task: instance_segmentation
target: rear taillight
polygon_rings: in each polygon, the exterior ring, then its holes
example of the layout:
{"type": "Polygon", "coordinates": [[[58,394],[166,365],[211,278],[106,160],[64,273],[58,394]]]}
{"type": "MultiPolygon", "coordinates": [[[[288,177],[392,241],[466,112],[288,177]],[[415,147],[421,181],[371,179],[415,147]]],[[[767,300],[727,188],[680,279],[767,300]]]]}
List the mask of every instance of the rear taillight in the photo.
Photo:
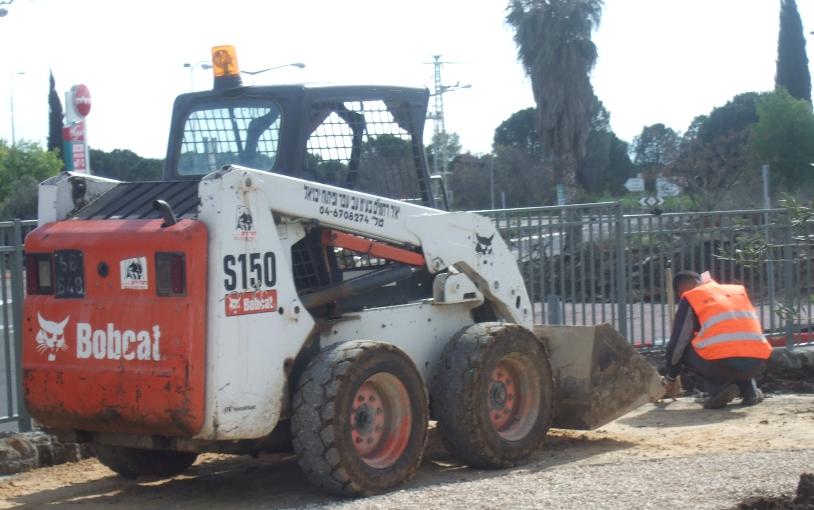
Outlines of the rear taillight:
{"type": "Polygon", "coordinates": [[[186,294],[185,257],[183,253],[169,253],[161,252],[156,254],[157,295],[162,296],[182,296],[186,294]]]}
{"type": "Polygon", "coordinates": [[[25,256],[26,278],[26,285],[27,293],[32,295],[41,294],[53,294],[53,267],[51,254],[30,253],[25,256]]]}

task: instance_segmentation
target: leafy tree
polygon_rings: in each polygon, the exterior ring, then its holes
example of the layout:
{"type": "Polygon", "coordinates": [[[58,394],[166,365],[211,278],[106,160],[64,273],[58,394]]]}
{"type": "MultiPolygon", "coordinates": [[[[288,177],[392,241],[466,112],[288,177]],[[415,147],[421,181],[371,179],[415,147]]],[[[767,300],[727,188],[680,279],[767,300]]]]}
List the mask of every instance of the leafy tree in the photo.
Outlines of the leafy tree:
{"type": "MultiPolygon", "coordinates": [[[[442,132],[434,135],[431,143],[425,147],[425,151],[430,171],[432,172],[435,168],[435,148],[438,147],[441,154],[446,156],[446,169],[450,170],[452,161],[461,153],[461,146],[458,134],[442,132]]],[[[439,172],[441,167],[439,165],[439,172]]]]}
{"type": "Polygon", "coordinates": [[[610,126],[610,114],[599,99],[594,98],[594,112],[585,157],[580,159],[578,166],[577,181],[583,191],[587,193],[586,199],[606,193],[617,195],[624,192],[623,185],[625,181],[636,173],[636,168],[630,160],[628,144],[617,137],[613,132],[610,126]]]}
{"type": "Polygon", "coordinates": [[[532,156],[536,156],[541,157],[543,152],[539,133],[536,128],[536,112],[533,106],[525,109],[518,111],[513,114],[496,128],[494,136],[494,146],[511,147],[522,151],[532,156]]]}
{"type": "Polygon", "coordinates": [[[575,189],[578,160],[586,154],[594,105],[594,95],[589,76],[597,57],[596,47],[591,40],[592,31],[599,23],[603,4],[603,0],[510,0],[506,20],[515,30],[514,38],[518,48],[518,56],[530,78],[539,116],[538,127],[543,146],[553,159],[553,166],[557,171],[557,181],[565,185],[567,193],[573,195],[575,189]]]}
{"type": "Polygon", "coordinates": [[[628,178],[636,175],[636,167],[631,161],[628,153],[629,147],[627,143],[620,139],[611,130],[592,130],[589,137],[586,157],[579,161],[577,180],[583,190],[594,196],[608,193],[612,195],[619,195],[624,193],[623,185],[628,178]]]}
{"type": "Polygon", "coordinates": [[[635,164],[644,169],[657,169],[666,166],[673,162],[678,155],[681,139],[679,135],[672,129],[660,123],[644,127],[640,135],[634,138],[632,150],[635,164]]]}
{"type": "MultiPolygon", "coordinates": [[[[749,141],[753,127],[758,120],[756,104],[760,96],[758,93],[750,92],[738,95],[724,105],[713,109],[709,115],[703,115],[695,118],[682,139],[679,156],[669,166],[672,175],[681,181],[686,192],[696,208],[703,210],[712,210],[726,204],[753,175],[755,166],[750,158],[749,141]]],[[[742,207],[746,204],[743,197],[739,197],[737,206],[742,207]]]]}
{"type": "Polygon", "coordinates": [[[750,147],[759,161],[770,164],[772,169],[772,179],[781,189],[794,190],[803,185],[814,182],[814,167],[810,166],[814,159],[814,114],[809,103],[792,97],[786,90],[782,88],[774,92],[763,95],[757,102],[757,111],[759,120],[752,130],[750,141],[750,147]]]}
{"type": "Polygon", "coordinates": [[[49,132],[47,146],[49,151],[55,151],[59,154],[62,154],[63,148],[63,110],[60,99],[55,87],[55,81],[52,71],[49,75],[49,93],[48,97],[49,109],[49,132]]]}
{"type": "Polygon", "coordinates": [[[38,183],[58,173],[62,165],[60,159],[56,153],[43,150],[40,146],[34,143],[23,141],[18,142],[14,147],[10,147],[5,141],[0,140],[0,219],[11,219],[15,218],[28,219],[35,218],[37,213],[37,197],[38,183]]]}
{"type": "MultiPolygon", "coordinates": [[[[723,136],[742,131],[758,121],[756,103],[760,95],[754,91],[737,95],[723,106],[714,108],[708,116],[697,117],[693,124],[698,123],[697,136],[704,142],[711,142],[723,136]]],[[[688,131],[689,136],[693,134],[692,126],[688,131]]]]}
{"type": "Polygon", "coordinates": [[[479,157],[468,154],[460,155],[453,163],[448,183],[448,189],[452,191],[454,208],[460,210],[478,210],[491,208],[490,181],[492,171],[494,176],[496,206],[501,207],[501,195],[505,194],[507,207],[528,207],[554,203],[555,193],[553,173],[550,166],[522,150],[508,146],[497,146],[494,154],[479,157]]]}
{"type": "Polygon", "coordinates": [[[781,0],[780,23],[776,77],[775,78],[777,88],[786,88],[792,97],[811,103],[811,81],[806,50],[806,43],[802,24],[795,0],[781,0]]]}
{"type": "Polygon", "coordinates": [[[115,149],[109,153],[100,150],[90,149],[90,155],[91,169],[94,174],[123,181],[144,181],[159,180],[162,174],[163,164],[162,160],[150,158],[144,158],[127,149],[115,149]]]}
{"type": "MultiPolygon", "coordinates": [[[[750,161],[748,143],[751,127],[740,130],[731,130],[708,142],[699,137],[689,138],[683,143],[681,155],[670,166],[671,174],[680,180],[695,207],[701,210],[718,210],[733,198],[733,191],[745,183],[752,174],[754,169],[750,161]]],[[[740,196],[737,206],[756,205],[748,203],[749,197],[740,196]]]]}

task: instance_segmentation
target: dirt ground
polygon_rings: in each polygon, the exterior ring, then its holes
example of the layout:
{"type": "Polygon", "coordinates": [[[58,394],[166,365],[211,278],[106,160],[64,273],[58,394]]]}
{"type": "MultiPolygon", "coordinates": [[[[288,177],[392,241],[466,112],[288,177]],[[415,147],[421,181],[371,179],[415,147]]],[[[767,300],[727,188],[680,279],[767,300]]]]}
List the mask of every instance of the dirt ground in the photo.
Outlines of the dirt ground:
{"type": "Polygon", "coordinates": [[[690,397],[644,407],[594,432],[553,430],[546,444],[529,465],[512,470],[478,471],[462,466],[449,457],[433,435],[419,475],[401,490],[367,499],[343,500],[322,496],[309,486],[292,458],[276,456],[257,459],[206,454],[187,472],[170,480],[122,480],[93,459],[29,472],[0,479],[0,508],[205,508],[210,509],[320,507],[365,508],[532,508],[546,506],[550,508],[734,508],[747,498],[770,498],[793,493],[801,474],[814,464],[814,395],[775,395],[756,407],[731,406],[719,411],[705,411],[690,397]],[[718,487],[725,482],[726,491],[704,490],[703,486],[718,487]]]}
{"type": "Polygon", "coordinates": [[[791,495],[785,495],[771,498],[761,497],[750,498],[738,505],[735,510],[807,510],[814,509],[814,474],[808,473],[804,473],[801,477],[795,494],[791,495]]]}

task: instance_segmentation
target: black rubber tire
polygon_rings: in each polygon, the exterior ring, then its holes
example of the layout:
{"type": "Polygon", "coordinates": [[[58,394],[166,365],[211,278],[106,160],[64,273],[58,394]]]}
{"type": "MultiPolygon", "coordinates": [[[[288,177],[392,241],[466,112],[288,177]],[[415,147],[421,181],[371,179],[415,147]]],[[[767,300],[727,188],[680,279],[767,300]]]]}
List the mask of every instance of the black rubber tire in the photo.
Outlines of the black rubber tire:
{"type": "Polygon", "coordinates": [[[420,464],[427,438],[428,412],[427,393],[420,374],[409,357],[396,347],[389,344],[370,341],[352,341],[326,347],[309,363],[300,380],[293,398],[292,425],[293,445],[300,467],[312,483],[328,493],[344,496],[370,495],[392,489],[412,478],[420,464]],[[400,454],[395,454],[391,464],[381,467],[371,466],[357,451],[352,440],[351,418],[354,400],[363,384],[371,378],[383,376],[398,381],[406,392],[401,393],[408,402],[411,419],[408,426],[409,436],[400,435],[407,442],[400,454]]]}
{"type": "Polygon", "coordinates": [[[167,478],[180,474],[193,464],[197,458],[198,453],[183,452],[164,450],[154,450],[94,444],[97,458],[101,463],[124,478],[133,479],[143,476],[160,477],[167,478]]]}
{"type": "MultiPolygon", "coordinates": [[[[468,465],[479,468],[503,468],[523,464],[534,451],[540,448],[553,418],[554,387],[551,367],[545,348],[532,332],[518,324],[480,323],[468,327],[456,335],[446,346],[434,375],[431,387],[432,415],[438,422],[439,435],[449,452],[468,465]],[[539,387],[539,406],[537,413],[531,412],[524,420],[526,425],[519,429],[517,437],[504,438],[493,424],[490,417],[490,392],[494,385],[492,374],[501,360],[519,360],[527,366],[528,377],[537,380],[528,387],[539,387]]],[[[533,397],[525,408],[534,410],[537,401],[535,392],[525,392],[533,397]]]]}

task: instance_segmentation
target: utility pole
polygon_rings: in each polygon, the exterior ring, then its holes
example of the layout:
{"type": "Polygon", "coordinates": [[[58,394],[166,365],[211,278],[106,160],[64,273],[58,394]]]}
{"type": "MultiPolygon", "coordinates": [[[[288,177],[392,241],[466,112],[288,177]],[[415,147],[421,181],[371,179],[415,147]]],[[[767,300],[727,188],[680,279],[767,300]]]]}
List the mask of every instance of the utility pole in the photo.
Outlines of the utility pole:
{"type": "Polygon", "coordinates": [[[434,66],[433,93],[430,95],[434,98],[433,107],[427,118],[433,120],[433,174],[446,177],[446,165],[448,157],[447,148],[448,137],[445,128],[444,109],[443,94],[451,91],[460,89],[471,88],[471,85],[460,85],[460,81],[453,85],[448,86],[442,84],[441,72],[443,64],[451,64],[455,62],[441,62],[441,55],[433,55],[433,62],[426,63],[434,66]]]}

